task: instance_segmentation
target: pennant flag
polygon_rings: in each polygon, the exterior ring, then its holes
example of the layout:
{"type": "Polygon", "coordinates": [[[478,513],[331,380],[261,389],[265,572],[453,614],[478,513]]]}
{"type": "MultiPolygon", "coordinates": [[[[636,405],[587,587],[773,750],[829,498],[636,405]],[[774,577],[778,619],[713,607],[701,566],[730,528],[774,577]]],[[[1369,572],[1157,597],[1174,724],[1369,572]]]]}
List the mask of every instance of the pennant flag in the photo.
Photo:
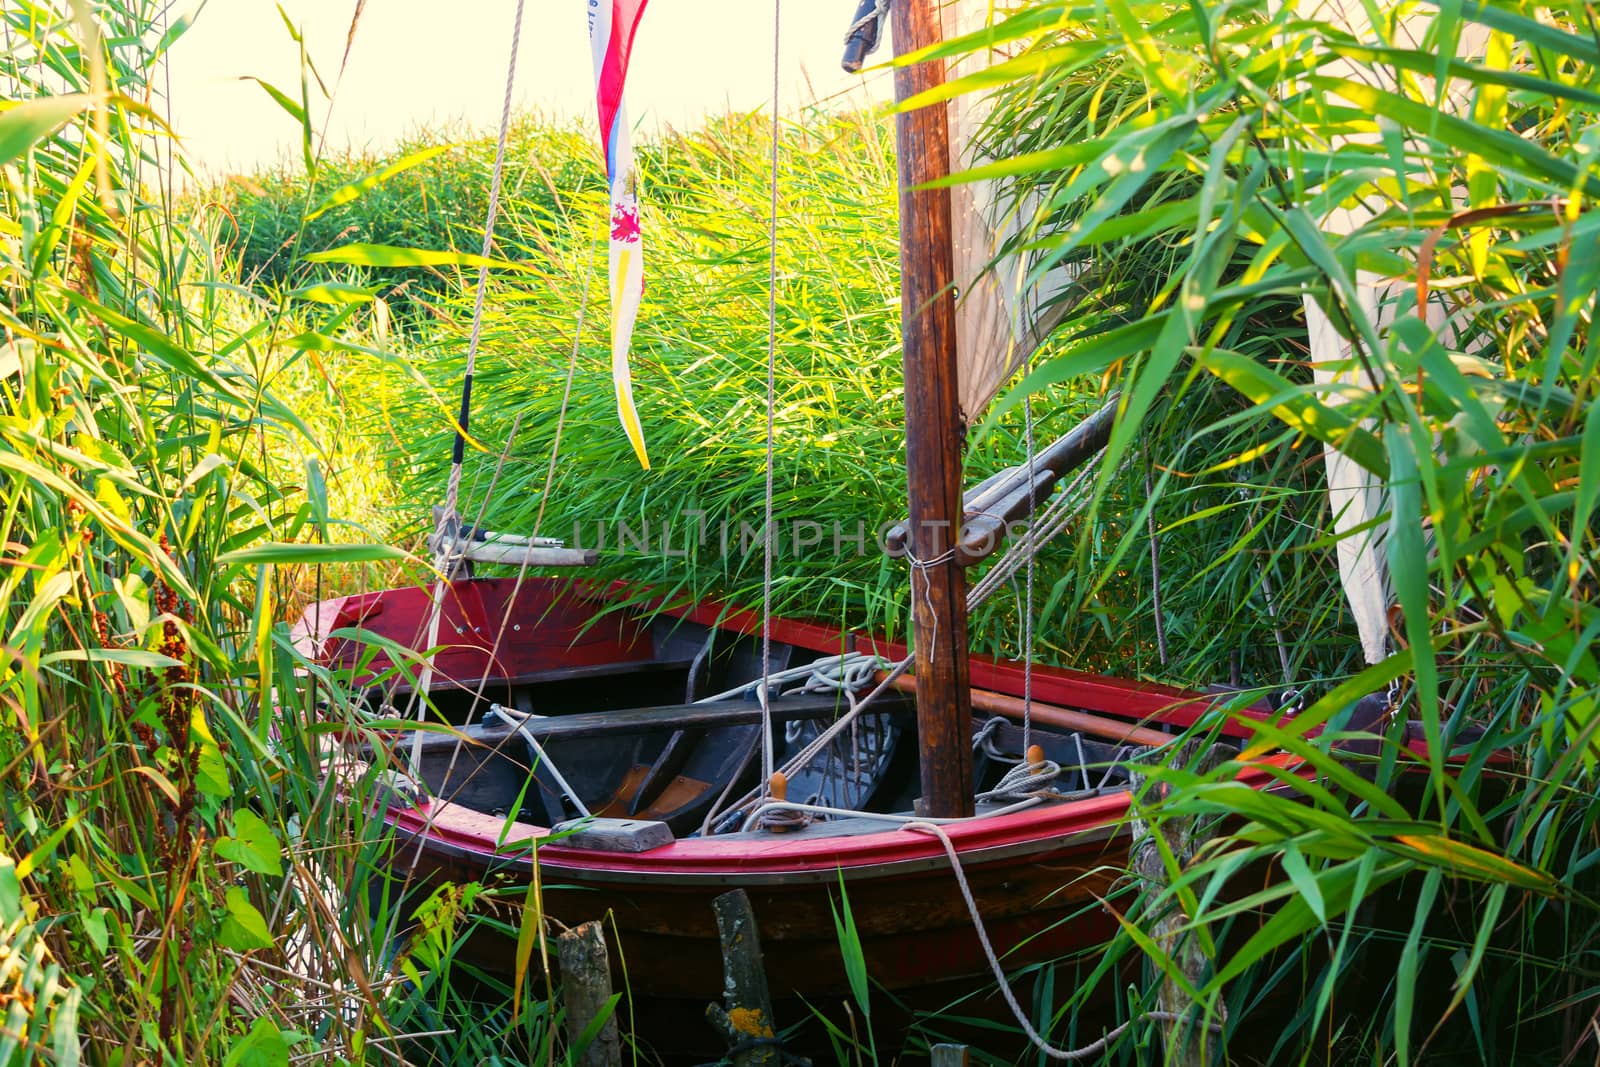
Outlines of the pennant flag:
{"type": "Polygon", "coordinates": [[[634,32],[648,0],[587,0],[589,30],[593,57],[602,144],[606,162],[610,198],[609,261],[613,377],[621,423],[644,470],[651,467],[632,395],[628,351],[643,289],[642,250],[635,173],[623,96],[624,85],[634,32]]]}

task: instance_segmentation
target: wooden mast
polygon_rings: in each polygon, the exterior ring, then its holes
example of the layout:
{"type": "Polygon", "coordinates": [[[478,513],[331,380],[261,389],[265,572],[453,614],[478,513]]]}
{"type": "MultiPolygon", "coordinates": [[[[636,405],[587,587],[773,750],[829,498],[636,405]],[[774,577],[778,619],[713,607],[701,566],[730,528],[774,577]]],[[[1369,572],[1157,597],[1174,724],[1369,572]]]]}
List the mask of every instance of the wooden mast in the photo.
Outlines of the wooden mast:
{"type": "MultiPolygon", "coordinates": [[[[949,172],[948,108],[943,102],[899,114],[896,119],[902,284],[902,308],[910,541],[912,558],[911,585],[915,642],[915,673],[922,790],[919,812],[930,817],[961,817],[973,813],[973,775],[964,572],[952,549],[960,522],[962,429],[959,416],[950,196],[948,190],[917,188],[949,172]]],[[[931,0],[897,0],[892,6],[892,35],[897,56],[939,43],[941,30],[937,5],[931,0]]],[[[895,96],[901,102],[944,82],[945,62],[940,59],[895,70],[895,96]]]]}

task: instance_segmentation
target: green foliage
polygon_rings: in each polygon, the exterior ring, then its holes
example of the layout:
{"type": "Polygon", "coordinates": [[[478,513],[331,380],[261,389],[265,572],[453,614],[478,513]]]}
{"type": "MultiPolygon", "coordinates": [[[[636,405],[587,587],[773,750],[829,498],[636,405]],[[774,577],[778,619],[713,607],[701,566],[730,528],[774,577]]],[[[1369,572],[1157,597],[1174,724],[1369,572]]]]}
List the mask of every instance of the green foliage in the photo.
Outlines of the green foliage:
{"type": "MultiPolygon", "coordinates": [[[[604,550],[597,577],[647,585],[658,595],[757,604],[761,594],[767,334],[768,123],[742,115],[641,145],[648,279],[633,350],[635,393],[656,466],[646,473],[626,461],[612,393],[602,225],[608,210],[591,146],[526,123],[513,126],[512,157],[537,156],[553,177],[527,205],[514,182],[505,202],[514,217],[549,218],[535,243],[514,228],[493,256],[522,270],[493,272],[477,365],[464,510],[469,520],[500,530],[538,531],[604,550]],[[565,388],[580,315],[571,393],[565,388]]],[[[884,117],[813,112],[785,127],[780,145],[775,410],[776,612],[905,633],[905,567],[879,550],[879,533],[904,515],[903,432],[892,133],[884,117]]],[[[1337,630],[1338,607],[1298,595],[1330,554],[1300,533],[1324,508],[1318,473],[1295,454],[1273,455],[1238,469],[1191,462],[1189,444],[1170,455],[1143,455],[1105,480],[1099,524],[1077,524],[1042,563],[1037,606],[1041,657],[1083,667],[1207,682],[1236,676],[1262,685],[1283,681],[1285,655],[1294,674],[1336,670],[1353,646],[1337,630]],[[1173,661],[1159,663],[1152,619],[1155,568],[1143,540],[1146,465],[1154,466],[1171,531],[1157,565],[1173,661]],[[1257,553],[1224,553],[1229,531],[1252,526],[1303,548],[1265,568],[1257,553]]],[[[415,335],[421,379],[394,368],[375,391],[366,437],[385,452],[405,510],[389,521],[418,535],[443,482],[473,300],[465,288],[435,305],[443,317],[415,335]]],[[[1096,283],[1104,295],[1092,321],[1111,330],[1172,253],[1163,242],[1148,242],[1096,283]]],[[[967,461],[969,483],[1024,457],[1021,410],[1014,405],[973,437],[967,461]]],[[[1066,430],[1103,401],[1099,383],[1065,382],[1035,407],[1041,444],[1066,430]]],[[[1195,430],[1244,407],[1233,392],[1202,376],[1188,383],[1171,406],[1173,424],[1195,430]]],[[[345,280],[379,292],[413,260],[349,246],[305,257],[325,269],[335,261],[360,264],[345,280]]],[[[1019,598],[1002,593],[972,619],[977,648],[1019,654],[1019,598]]],[[[426,200],[451,187],[429,159],[350,202],[352,210],[395,181],[417,181],[426,200]]],[[[427,253],[459,266],[479,243],[435,233],[427,253]]],[[[1215,430],[1241,452],[1259,443],[1252,425],[1215,430]]],[[[1284,318],[1284,300],[1257,319],[1284,318]]]]}
{"type": "MultiPolygon", "coordinates": [[[[1318,494],[1317,452],[1333,448],[1380,477],[1387,492],[1386,555],[1400,611],[1391,659],[1322,694],[1301,716],[1259,734],[1253,753],[1285,749],[1298,767],[1273,794],[1245,789],[1234,762],[1206,776],[1158,770],[1174,788],[1152,806],[1158,819],[1228,816],[1236,821],[1167,887],[1145,894],[1134,931],[1168,908],[1182,908],[1194,933],[1219,946],[1199,1004],[1245,1055],[1340,1059],[1357,1051],[1406,1064],[1425,1052],[1499,1062],[1576,1050],[1595,1005],[1587,955],[1600,928],[1593,879],[1596,590],[1595,303],[1600,274],[1592,142],[1596,54],[1586,26],[1520,3],[1412,8],[1412,22],[1359,33],[1259,3],[1227,7],[1114,3],[1095,13],[1047,0],[1026,5],[997,31],[1018,50],[992,117],[997,173],[1047,206],[1028,233],[1049,260],[1082,256],[1116,277],[1118,261],[1171,248],[1165,269],[1132,292],[1111,285],[1083,312],[1078,339],[1018,391],[1091,373],[1116,378],[1127,398],[1111,455],[1185,456],[1188,469],[1238,471],[1249,523],[1210,522],[1210,559],[1252,557],[1296,616],[1325,626],[1340,614],[1336,576],[1323,551],[1333,540],[1318,494]],[[1362,392],[1336,397],[1305,374],[1307,334],[1280,311],[1306,294],[1331,313],[1341,335],[1359,340],[1362,392]],[[1334,750],[1354,698],[1396,680],[1397,720],[1357,778],[1334,750]],[[1237,393],[1234,413],[1190,409],[1184,398],[1203,381],[1237,393]],[[1366,210],[1348,237],[1324,231],[1320,220],[1359,201],[1366,210]],[[1430,77],[1448,74],[1464,103],[1451,113],[1430,77]],[[1385,308],[1373,316],[1358,289],[1384,278],[1385,308]],[[1256,524],[1278,499],[1293,530],[1256,524]],[[1264,1025],[1282,1036],[1267,1050],[1250,1043],[1264,1025]],[[1109,332],[1091,318],[1111,312],[1130,324],[1109,332]],[[1426,748],[1405,746],[1407,718],[1426,748]],[[1298,1006],[1286,1028],[1279,1017],[1286,997],[1298,1006]],[[1283,872],[1262,889],[1263,864],[1283,872]]],[[[1171,545],[1185,534],[1166,481],[1152,504],[1171,545]]],[[[1100,532],[1116,522],[1114,505],[1085,524],[1100,532]]],[[[1151,966],[1174,977],[1171,960],[1148,945],[1151,966]]],[[[1107,956],[1125,958],[1135,944],[1131,932],[1107,956]]]]}
{"type": "MultiPolygon", "coordinates": [[[[1600,472],[1594,308],[1600,276],[1593,124],[1597,54],[1586,24],[1519,1],[1428,7],[1419,39],[1390,28],[1359,35],[1270,7],[1030,1],[998,29],[1017,57],[964,90],[996,93],[988,174],[1045,206],[1023,233],[1050,261],[1077,261],[1084,298],[1028,376],[969,437],[968,480],[1021,458],[1020,396],[1034,394],[1045,439],[1121,389],[1121,420],[1085,511],[1041,565],[1040,640],[1046,657],[1110,671],[1307,686],[1305,712],[1259,732],[1252,752],[1214,771],[1152,769],[1171,789],[1144,802],[1152,819],[1232,819],[1165,888],[1113,900],[1130,921],[1104,954],[1038,969],[1037,1016],[1070,1037],[1097,996],[1131,1018],[1154,1001],[1155,981],[1122,995],[1130,961],[1172,973],[1174,957],[1140,931],[1173,907],[1216,953],[1198,1000],[1241,1057],[1412,1060],[1431,1052],[1501,1063],[1576,1049],[1595,1010],[1596,559],[1600,472]],[[1399,652],[1363,672],[1338,587],[1321,456],[1326,446],[1384,480],[1399,652]],[[1362,343],[1365,396],[1334,398],[1307,370],[1306,296],[1362,343]],[[1392,683],[1425,748],[1394,726],[1366,758],[1341,748],[1354,699],[1392,683]],[[1322,219],[1360,200],[1371,215],[1348,237],[1323,233],[1322,219]],[[1278,790],[1248,790],[1235,777],[1268,750],[1278,790]],[[1358,299],[1369,274],[1396,280],[1381,316],[1358,299]],[[1152,625],[1157,573],[1169,655],[1160,662],[1152,625]],[[1432,80],[1447,75],[1467,105],[1447,114],[1432,80]],[[1454,60],[1462,33],[1481,31],[1484,45],[1454,60]]],[[[367,768],[327,776],[321,738],[346,724],[335,684],[296,658],[281,621],[322,584],[385,584],[399,562],[349,519],[416,532],[442,485],[481,242],[491,144],[426,134],[388,159],[318,160],[309,60],[295,93],[264,85],[302,130],[303,166],[229,184],[226,222],[165,199],[163,124],[138,101],[171,36],[154,36],[155,4],[7,9],[0,130],[0,521],[4,704],[15,727],[0,741],[0,918],[6,1063],[43,1044],[58,1055],[263,1065],[312,1052],[357,1062],[415,1032],[480,1021],[463,1040],[424,1038],[405,1046],[415,1058],[474,1063],[515,1046],[549,1058],[552,1010],[457,960],[462,922],[490,922],[538,942],[537,906],[455,887],[422,906],[419,937],[390,946],[405,887],[350,894],[381,865],[367,768]],[[462,993],[464,975],[507,1006],[487,1011],[462,993]]],[[[767,343],[767,124],[747,115],[642,145],[648,286],[634,348],[636,393],[657,469],[638,472],[616,422],[610,382],[599,158],[584,132],[525,118],[514,130],[480,363],[466,506],[469,521],[611,549],[599,572],[670,596],[759,601],[767,343]]],[[[903,634],[905,568],[876,551],[875,532],[904,512],[892,145],[882,117],[806,114],[782,130],[776,307],[777,611],[903,634]]],[[[972,621],[979,649],[1016,652],[1019,605],[1001,596],[972,621]]],[[[842,1054],[875,1057],[875,1036],[832,1030],[842,1054]]],[[[1148,1056],[1155,1029],[1138,1025],[1112,1055],[1148,1056]]],[[[869,974],[847,975],[864,1016],[869,974]]]]}
{"type": "MultiPolygon", "coordinates": [[[[268,172],[232,178],[217,191],[234,224],[227,243],[243,283],[273,292],[311,285],[327,278],[326,269],[315,266],[314,255],[355,243],[477,254],[481,244],[494,148],[494,141],[445,131],[425,131],[384,157],[337,155],[319,161],[313,178],[298,160],[268,172]]],[[[513,126],[502,209],[496,228],[496,242],[509,259],[543,262],[551,252],[551,240],[564,241],[556,190],[577,187],[599,162],[597,150],[582,131],[524,115],[513,126]]],[[[383,272],[377,292],[393,312],[399,324],[423,333],[434,329],[443,303],[471,278],[434,264],[421,263],[383,272]]]]}
{"type": "Polygon", "coordinates": [[[351,543],[363,539],[330,514],[347,499],[341,452],[321,449],[314,433],[340,375],[317,375],[313,360],[330,325],[354,343],[350,309],[288,300],[271,307],[238,287],[208,228],[213,215],[170,202],[169,132],[140,99],[177,33],[155,34],[160,4],[7,5],[0,73],[7,101],[0,119],[0,529],[0,631],[6,635],[0,689],[8,727],[0,737],[0,991],[6,1015],[0,1061],[282,1064],[293,1054],[356,1062],[373,1042],[393,1042],[391,982],[379,982],[390,915],[358,892],[383,852],[369,803],[374,777],[358,768],[326,774],[328,731],[355,727],[340,689],[299,661],[285,623],[308,592],[289,563],[358,567],[397,553],[351,543]]]}

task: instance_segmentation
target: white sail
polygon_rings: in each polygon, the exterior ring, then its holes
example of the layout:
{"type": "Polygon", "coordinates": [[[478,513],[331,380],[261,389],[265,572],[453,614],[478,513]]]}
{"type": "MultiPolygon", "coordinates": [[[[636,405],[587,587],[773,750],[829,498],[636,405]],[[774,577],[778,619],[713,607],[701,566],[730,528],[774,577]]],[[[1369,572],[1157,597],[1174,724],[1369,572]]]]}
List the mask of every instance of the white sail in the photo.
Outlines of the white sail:
{"type": "MultiPolygon", "coordinates": [[[[961,412],[968,423],[975,421],[991,400],[1060,319],[1065,309],[1056,299],[1077,274],[1075,264],[1056,268],[1032,285],[1026,284],[1032,257],[997,256],[1006,243],[1032,223],[1038,198],[1024,197],[1020,203],[1003,200],[996,181],[962,182],[951,189],[954,274],[959,291],[956,318],[961,412]]],[[[949,103],[950,169],[955,174],[986,162],[974,141],[991,108],[987,94],[969,91],[949,103]]],[[[940,8],[944,35],[947,39],[977,31],[996,20],[993,0],[950,0],[940,8]]],[[[1000,49],[977,50],[952,61],[946,73],[949,80],[966,76],[1008,57],[1000,49]]]]}
{"type": "MultiPolygon", "coordinates": [[[[1323,451],[1341,580],[1356,623],[1366,662],[1377,663],[1387,655],[1391,590],[1383,543],[1386,528],[1379,520],[1389,506],[1380,480],[1331,446],[1323,451]]],[[[1358,343],[1341,336],[1324,308],[1308,295],[1304,302],[1314,380],[1325,388],[1328,403],[1345,403],[1370,394],[1370,383],[1358,360],[1358,343]]],[[[1363,42],[1418,49],[1434,17],[1431,12],[1418,12],[1390,22],[1387,41],[1375,34],[1362,0],[1287,0],[1299,15],[1340,27],[1363,42]]],[[[1371,271],[1358,271],[1355,278],[1358,309],[1381,335],[1409,285],[1404,280],[1385,278],[1371,271]]],[[[1322,66],[1321,74],[1372,84],[1387,91],[1398,91],[1392,70],[1343,60],[1322,66]]],[[[1322,220],[1323,231],[1335,237],[1354,233],[1375,214],[1367,202],[1356,202],[1331,210],[1322,220]]],[[[1477,54],[1487,39],[1487,30],[1470,24],[1460,33],[1458,55],[1477,54]]],[[[1445,96],[1445,109],[1459,113],[1467,107],[1471,97],[1458,85],[1445,96]]],[[[1435,329],[1445,325],[1445,310],[1431,305],[1426,312],[1435,329]]],[[[1376,8],[1386,15],[1394,13],[1394,0],[1382,0],[1376,8]]],[[[1420,90],[1431,94],[1432,78],[1417,78],[1420,90]]],[[[1357,141],[1353,135],[1335,137],[1333,147],[1357,141]]],[[[1368,139],[1378,142],[1376,131],[1368,139]]]]}

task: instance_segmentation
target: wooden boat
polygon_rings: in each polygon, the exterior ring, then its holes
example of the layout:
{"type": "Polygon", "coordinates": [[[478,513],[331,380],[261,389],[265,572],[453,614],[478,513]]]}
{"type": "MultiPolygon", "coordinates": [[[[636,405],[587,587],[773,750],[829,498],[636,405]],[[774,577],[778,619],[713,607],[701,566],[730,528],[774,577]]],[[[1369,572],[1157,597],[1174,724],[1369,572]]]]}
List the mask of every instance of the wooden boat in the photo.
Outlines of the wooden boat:
{"type": "MultiPolygon", "coordinates": [[[[390,813],[398,858],[423,885],[445,880],[525,884],[532,878],[532,844],[563,823],[570,834],[538,846],[545,908],[566,923],[612,914],[628,959],[628,980],[637,995],[712,998],[721,987],[721,963],[710,900],[735,885],[750,892],[776,992],[816,993],[845,987],[833,915],[847,894],[873,978],[894,989],[987,971],[982,949],[938,838],[904,826],[919,788],[913,704],[898,691],[863,719],[852,742],[869,754],[870,781],[826,782],[821,774],[788,782],[791,798],[810,790],[829,807],[859,807],[860,815],[771,828],[753,824],[748,808],[713,834],[700,831],[712,803],[731,788],[753,785],[762,711],[753,696],[761,678],[759,617],[710,604],[678,610],[615,609],[628,591],[547,579],[490,578],[454,582],[446,599],[433,702],[460,730],[424,736],[417,774],[428,796],[390,813]],[[740,692],[727,700],[693,702],[728,688],[740,692]],[[516,709],[529,718],[501,718],[498,708],[516,709]]],[[[991,937],[1012,963],[1047,958],[1105,939],[1115,922],[1099,903],[1126,864],[1128,792],[1120,761],[1194,723],[1216,697],[1054,668],[1034,668],[1033,742],[1063,770],[1052,798],[1026,802],[990,797],[973,818],[946,825],[991,937]]],[[[394,665],[365,640],[327,635],[359,629],[405,645],[414,642],[432,604],[429,588],[413,587],[340,598],[312,606],[297,631],[303,648],[325,664],[382,675],[394,665]]],[[[973,775],[982,793],[1020,760],[1022,665],[973,657],[969,663],[976,704],[1012,713],[979,713],[973,775]]],[[[820,659],[823,670],[851,652],[896,659],[904,649],[872,637],[801,622],[772,620],[773,660],[780,669],[820,659]]],[[[841,709],[840,691],[782,694],[771,701],[780,761],[841,709]]],[[[481,937],[469,955],[490,969],[509,969],[514,943],[481,937]]],[[[410,694],[404,685],[372,690],[372,701],[405,707],[410,694]]]]}
{"type": "MultiPolygon", "coordinates": [[[[646,612],[626,590],[543,578],[465,579],[330,600],[310,608],[296,636],[313,660],[376,680],[393,665],[381,646],[349,636],[358,629],[411,649],[438,648],[418,681],[436,715],[457,727],[404,741],[425,795],[390,808],[396,872],[430,885],[446,879],[529,886],[537,871],[546,913],[568,923],[613,915],[635,996],[713,998],[723,986],[711,898],[733,887],[746,889],[754,906],[775,995],[844,988],[834,914],[847,894],[873,979],[898,989],[990,970],[946,847],[955,855],[992,942],[1011,965],[1099,943],[1115,925],[1100,903],[1125,865],[1129,843],[1127,758],[1136,750],[1163,743],[1213,706],[1206,695],[1039,666],[1031,671],[1031,736],[1017,722],[1027,689],[1022,665],[969,657],[965,631],[965,570],[977,555],[945,543],[943,531],[962,527],[960,428],[949,192],[926,187],[950,168],[943,107],[899,115],[909,526],[916,648],[914,671],[898,687],[864,677],[861,655],[897,662],[907,651],[867,635],[758,616],[713,603],[646,612]],[[885,693],[827,745],[821,732],[852,703],[836,674],[842,665],[885,693]],[[756,773],[811,747],[820,754],[780,782],[756,773]],[[789,682],[762,690],[789,669],[798,669],[789,682]]],[[[938,40],[938,16],[929,0],[898,0],[893,37],[903,52],[938,40]]],[[[515,940],[477,936],[469,950],[488,969],[511,972],[515,940]]],[[[371,690],[372,711],[411,713],[416,694],[392,680],[371,690]]],[[[930,88],[944,75],[939,61],[905,68],[896,77],[901,99],[930,88]]],[[[1043,494],[1025,477],[1004,508],[1032,508],[1043,494]]],[[[1246,769],[1244,779],[1265,786],[1269,774],[1246,769]]]]}

